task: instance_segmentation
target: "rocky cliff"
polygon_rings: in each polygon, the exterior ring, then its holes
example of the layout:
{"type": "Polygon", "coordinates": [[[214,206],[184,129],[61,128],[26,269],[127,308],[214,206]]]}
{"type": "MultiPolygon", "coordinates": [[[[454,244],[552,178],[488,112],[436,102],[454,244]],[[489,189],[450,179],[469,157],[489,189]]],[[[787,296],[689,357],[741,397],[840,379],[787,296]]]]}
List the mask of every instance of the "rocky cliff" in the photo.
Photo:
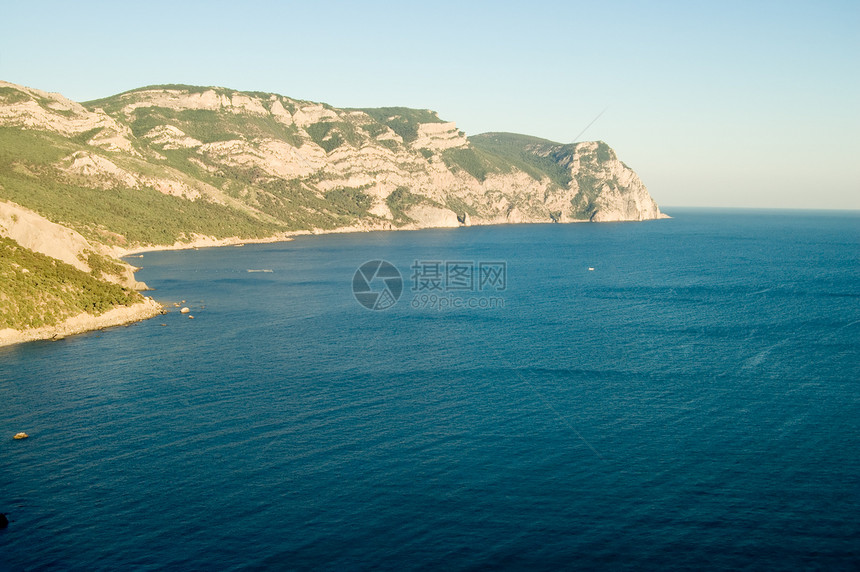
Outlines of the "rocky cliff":
{"type": "Polygon", "coordinates": [[[565,145],[519,135],[495,133],[468,138],[451,122],[443,121],[433,111],[402,108],[342,109],[274,94],[237,92],[229,89],[186,86],[149,87],[82,104],[51,93],[0,82],[0,186],[0,196],[77,231],[93,242],[124,247],[169,244],[199,236],[259,236],[298,230],[421,228],[431,226],[457,226],[468,216],[470,223],[636,220],[659,218],[661,213],[637,175],[602,141],[565,145]],[[56,195],[66,191],[87,206],[93,220],[84,220],[83,213],[62,212],[37,186],[53,186],[56,195]],[[128,212],[103,217],[99,199],[105,192],[128,212]],[[141,221],[162,231],[140,232],[141,221]],[[175,213],[166,221],[165,210],[175,213]]]}
{"type": "MultiPolygon", "coordinates": [[[[0,81],[0,238],[13,239],[21,248],[67,263],[62,272],[85,285],[87,276],[130,290],[144,286],[134,281],[131,266],[111,258],[138,249],[282,238],[299,231],[408,229],[498,223],[645,220],[663,216],[636,174],[602,141],[565,145],[523,135],[492,133],[470,137],[432,111],[404,108],[342,109],[274,94],[178,85],[146,87],[96,101],[77,103],[57,94],[0,81]]],[[[12,309],[31,306],[0,291],[0,300],[12,309]]],[[[37,316],[18,316],[18,323],[48,324],[45,312],[37,316]]],[[[10,262],[6,277],[11,285],[20,264],[10,262]]],[[[38,263],[50,275],[55,266],[38,263]]]]}

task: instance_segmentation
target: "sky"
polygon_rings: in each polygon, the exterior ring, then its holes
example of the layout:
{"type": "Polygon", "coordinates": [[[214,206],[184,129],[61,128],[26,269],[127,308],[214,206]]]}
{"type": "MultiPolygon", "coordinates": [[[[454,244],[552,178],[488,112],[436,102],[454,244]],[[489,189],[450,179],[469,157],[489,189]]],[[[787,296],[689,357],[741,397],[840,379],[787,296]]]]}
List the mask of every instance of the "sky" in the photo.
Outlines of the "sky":
{"type": "Polygon", "coordinates": [[[309,2],[269,1],[223,2],[53,2],[0,0],[0,79],[61,94],[81,102],[148,85],[171,83],[222,86],[242,90],[263,91],[345,107],[403,106],[432,109],[470,135],[491,131],[519,132],[561,142],[604,140],[639,174],[660,206],[860,209],[860,1],[688,1],[450,2],[309,2]]]}

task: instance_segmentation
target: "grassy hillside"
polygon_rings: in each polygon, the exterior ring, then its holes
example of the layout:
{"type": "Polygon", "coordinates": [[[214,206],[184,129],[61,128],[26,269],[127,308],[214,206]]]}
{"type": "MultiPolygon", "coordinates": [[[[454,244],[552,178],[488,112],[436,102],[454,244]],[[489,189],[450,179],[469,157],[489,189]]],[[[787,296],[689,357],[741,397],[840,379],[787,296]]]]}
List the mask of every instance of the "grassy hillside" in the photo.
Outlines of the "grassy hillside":
{"type": "Polygon", "coordinates": [[[538,180],[544,175],[559,186],[564,187],[570,183],[571,179],[570,171],[559,164],[557,156],[564,154],[566,146],[547,140],[531,136],[509,133],[486,133],[470,137],[469,140],[475,148],[496,159],[499,163],[520,169],[538,180]]]}
{"type": "Polygon", "coordinates": [[[367,114],[380,124],[389,127],[407,143],[415,141],[418,135],[418,128],[421,123],[439,123],[443,122],[436,113],[430,110],[425,110],[402,107],[383,107],[381,108],[369,108],[355,109],[355,111],[361,111],[367,114]]]}
{"type": "Polygon", "coordinates": [[[106,189],[89,187],[71,182],[54,166],[60,159],[86,146],[48,132],[27,131],[11,127],[0,127],[0,196],[37,212],[54,222],[76,229],[86,237],[106,244],[169,244],[195,233],[210,235],[221,238],[233,236],[252,237],[268,236],[287,227],[261,221],[244,212],[207,201],[190,201],[164,194],[150,188],[134,189],[120,186],[106,189]]]}
{"type": "Polygon", "coordinates": [[[70,265],[41,254],[25,249],[9,238],[0,237],[0,329],[7,328],[21,329],[52,325],[83,312],[99,315],[118,305],[131,305],[143,299],[140,294],[113,284],[102,281],[70,265]]]}

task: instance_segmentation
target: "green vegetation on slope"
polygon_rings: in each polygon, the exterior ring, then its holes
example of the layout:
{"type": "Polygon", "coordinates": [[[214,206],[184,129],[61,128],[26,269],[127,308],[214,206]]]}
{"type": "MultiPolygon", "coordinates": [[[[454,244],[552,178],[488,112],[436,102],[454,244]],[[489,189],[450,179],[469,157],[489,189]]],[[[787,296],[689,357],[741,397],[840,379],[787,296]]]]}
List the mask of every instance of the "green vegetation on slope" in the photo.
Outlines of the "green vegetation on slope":
{"type": "Polygon", "coordinates": [[[30,99],[28,95],[18,89],[2,86],[4,87],[0,87],[0,102],[8,104],[12,104],[26,101],[30,99]]]}
{"type": "Polygon", "coordinates": [[[446,200],[446,207],[456,213],[458,217],[462,217],[465,213],[471,216],[477,216],[478,212],[476,208],[458,197],[449,196],[446,200]]]}
{"type": "MultiPolygon", "coordinates": [[[[508,173],[513,171],[514,166],[506,159],[492,152],[488,152],[476,146],[446,149],[441,153],[442,159],[449,168],[455,171],[462,170],[478,180],[483,182],[490,173],[508,173]]],[[[539,176],[534,177],[539,180],[539,176]]]]}
{"type": "Polygon", "coordinates": [[[373,200],[364,192],[364,188],[340,188],[331,190],[321,195],[300,180],[271,179],[258,182],[255,188],[244,188],[242,200],[281,221],[286,230],[331,229],[347,226],[355,222],[357,218],[375,217],[368,212],[373,200]]]}
{"type": "Polygon", "coordinates": [[[405,187],[397,187],[386,199],[386,203],[390,210],[396,224],[405,224],[413,221],[407,214],[408,210],[413,206],[423,202],[424,197],[419,196],[412,193],[405,187]]]}
{"type": "Polygon", "coordinates": [[[510,133],[488,133],[469,137],[470,143],[477,149],[496,157],[500,160],[525,172],[537,180],[545,176],[561,187],[566,187],[571,181],[570,171],[557,163],[558,154],[552,152],[565,146],[540,138],[510,133]]]}
{"type": "Polygon", "coordinates": [[[114,284],[104,282],[70,265],[42,254],[25,249],[9,238],[0,237],[0,329],[7,328],[23,329],[56,324],[65,319],[84,312],[99,315],[118,305],[131,305],[143,299],[140,294],[114,284]]]}
{"type": "Polygon", "coordinates": [[[334,211],[360,217],[368,215],[368,210],[372,205],[372,198],[358,188],[340,188],[331,190],[325,193],[325,198],[331,205],[334,211]]]}
{"type": "Polygon", "coordinates": [[[380,108],[364,108],[355,110],[364,112],[380,123],[389,127],[407,143],[416,141],[418,132],[418,126],[423,123],[440,123],[445,122],[438,117],[436,113],[430,110],[413,109],[404,107],[384,107],[380,108]]]}
{"type": "Polygon", "coordinates": [[[327,202],[298,180],[273,179],[269,181],[262,182],[254,189],[245,189],[246,195],[242,200],[284,222],[287,230],[298,230],[312,228],[334,228],[339,226],[331,217],[320,213],[328,206],[327,202]]]}
{"type": "Polygon", "coordinates": [[[107,276],[121,277],[126,267],[110,258],[91,251],[87,251],[85,261],[91,270],[91,274],[97,278],[103,278],[107,276]]]}
{"type": "Polygon", "coordinates": [[[51,164],[78,148],[56,135],[0,126],[0,196],[37,212],[54,222],[75,228],[85,236],[107,244],[171,244],[178,240],[189,238],[191,234],[211,235],[220,238],[235,236],[250,238],[268,236],[285,228],[281,226],[263,222],[244,212],[204,200],[191,201],[167,195],[150,188],[132,189],[119,187],[111,189],[96,189],[63,182],[63,178],[51,164]]]}
{"type": "Polygon", "coordinates": [[[301,146],[302,141],[295,125],[285,125],[270,115],[264,116],[198,109],[175,110],[159,107],[142,107],[134,110],[130,125],[133,134],[137,137],[141,137],[156,127],[167,124],[174,125],[187,135],[204,143],[241,139],[266,138],[281,139],[296,147],[301,146]]]}
{"type": "Polygon", "coordinates": [[[328,153],[346,143],[356,147],[360,145],[362,140],[355,128],[351,123],[342,121],[322,121],[308,126],[306,130],[315,143],[324,149],[328,153]]]}
{"type": "Polygon", "coordinates": [[[602,188],[603,182],[591,175],[586,173],[577,175],[576,180],[580,192],[571,199],[572,212],[578,214],[584,219],[590,219],[595,213],[598,210],[594,203],[602,188]]]}

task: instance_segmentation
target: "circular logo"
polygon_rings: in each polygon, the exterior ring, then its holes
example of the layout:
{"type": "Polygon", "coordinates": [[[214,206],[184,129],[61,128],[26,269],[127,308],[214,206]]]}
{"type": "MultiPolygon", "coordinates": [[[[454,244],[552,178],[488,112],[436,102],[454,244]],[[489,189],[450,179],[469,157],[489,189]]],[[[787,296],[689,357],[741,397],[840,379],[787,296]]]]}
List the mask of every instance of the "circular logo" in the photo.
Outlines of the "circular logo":
{"type": "Polygon", "coordinates": [[[382,310],[392,307],[401,296],[403,288],[403,279],[398,269],[389,262],[382,260],[374,260],[362,264],[356,271],[353,279],[352,290],[357,301],[363,306],[372,310],[382,310]]]}

